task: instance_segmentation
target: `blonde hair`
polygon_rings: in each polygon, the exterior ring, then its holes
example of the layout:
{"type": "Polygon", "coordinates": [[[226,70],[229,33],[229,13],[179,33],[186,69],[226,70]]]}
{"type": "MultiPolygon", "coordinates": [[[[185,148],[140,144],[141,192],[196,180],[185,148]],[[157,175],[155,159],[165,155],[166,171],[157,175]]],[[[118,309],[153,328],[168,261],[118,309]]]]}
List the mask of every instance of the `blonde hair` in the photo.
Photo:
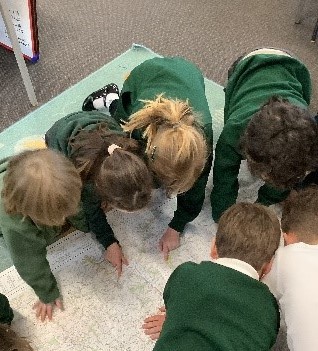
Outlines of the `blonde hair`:
{"type": "Polygon", "coordinates": [[[292,191],[287,199],[284,201],[282,214],[281,225],[283,232],[288,233],[294,233],[300,241],[310,244],[312,243],[316,243],[318,239],[318,185],[311,185],[310,187],[296,191],[292,191]]]}
{"type": "Polygon", "coordinates": [[[0,324],[0,350],[3,351],[33,351],[33,349],[29,344],[26,339],[23,338],[18,336],[8,325],[4,324],[0,324]]]}
{"type": "Polygon", "coordinates": [[[67,217],[77,213],[80,200],[82,183],[79,175],[72,162],[61,154],[49,149],[41,149],[43,150],[26,151],[14,157],[9,161],[6,173],[4,177],[4,183],[2,191],[2,196],[6,212],[11,215],[21,215],[24,217],[29,217],[37,224],[51,226],[62,225],[67,217]]]}
{"type": "Polygon", "coordinates": [[[146,153],[148,157],[148,166],[154,173],[158,179],[165,187],[168,193],[181,193],[190,189],[202,171],[205,165],[208,153],[208,149],[201,124],[199,122],[200,117],[194,113],[187,101],[174,100],[165,98],[161,94],[154,100],[143,100],[145,105],[142,109],[130,116],[129,121],[122,125],[124,131],[132,133],[136,129],[144,129],[143,138],[147,139],[146,148],[146,153]]]}
{"type": "Polygon", "coordinates": [[[218,253],[220,257],[226,257],[238,259],[248,263],[259,271],[265,263],[269,263],[279,245],[281,235],[280,224],[276,214],[264,206],[259,204],[243,203],[239,203],[232,206],[224,212],[219,221],[216,237],[216,245],[218,253]]]}
{"type": "Polygon", "coordinates": [[[153,186],[152,181],[152,176],[145,162],[141,156],[141,149],[139,144],[136,140],[128,138],[120,134],[108,130],[106,125],[99,125],[96,129],[88,131],[84,130],[80,131],[71,142],[72,152],[71,157],[76,167],[80,172],[83,182],[92,181],[95,185],[97,191],[101,198],[103,209],[115,207],[121,210],[132,211],[138,210],[146,206],[150,200],[153,186]],[[110,146],[114,146],[113,151],[110,153],[110,146]]]}

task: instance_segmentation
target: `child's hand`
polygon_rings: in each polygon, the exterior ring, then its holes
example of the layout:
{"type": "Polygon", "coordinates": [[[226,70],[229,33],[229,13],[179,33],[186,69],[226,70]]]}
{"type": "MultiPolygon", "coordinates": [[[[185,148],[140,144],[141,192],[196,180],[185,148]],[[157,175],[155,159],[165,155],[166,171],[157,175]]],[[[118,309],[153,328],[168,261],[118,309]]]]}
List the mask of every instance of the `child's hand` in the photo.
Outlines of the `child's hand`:
{"type": "Polygon", "coordinates": [[[53,310],[54,306],[55,306],[61,310],[63,310],[63,303],[61,299],[57,299],[51,303],[46,304],[41,301],[40,300],[35,303],[33,307],[36,311],[36,317],[41,319],[42,322],[44,322],[47,316],[49,320],[52,320],[53,310]]]}
{"type": "Polygon", "coordinates": [[[169,227],[168,228],[162,237],[159,242],[159,247],[160,251],[162,251],[164,255],[164,259],[167,260],[169,256],[169,252],[179,247],[180,245],[180,233],[173,229],[169,227]]]}
{"type": "Polygon", "coordinates": [[[146,335],[150,335],[148,336],[153,340],[157,339],[159,338],[166,315],[165,311],[165,306],[164,306],[159,309],[159,313],[155,315],[149,317],[144,320],[143,328],[146,335]]]}
{"type": "Polygon", "coordinates": [[[109,261],[116,268],[118,275],[119,278],[122,272],[122,266],[123,264],[128,265],[128,262],[124,255],[122,251],[122,249],[118,243],[114,243],[107,247],[105,251],[104,256],[105,260],[109,261]]]}

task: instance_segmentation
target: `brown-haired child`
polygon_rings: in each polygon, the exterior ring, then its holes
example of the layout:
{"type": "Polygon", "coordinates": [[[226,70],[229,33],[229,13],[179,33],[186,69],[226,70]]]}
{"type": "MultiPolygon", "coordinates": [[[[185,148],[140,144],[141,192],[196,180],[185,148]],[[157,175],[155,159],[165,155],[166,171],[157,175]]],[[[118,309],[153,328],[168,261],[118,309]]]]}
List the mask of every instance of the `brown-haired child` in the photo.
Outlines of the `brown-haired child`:
{"type": "Polygon", "coordinates": [[[229,72],[229,77],[225,92],[224,126],[216,146],[213,173],[213,187],[211,195],[212,215],[214,220],[218,221],[222,213],[236,201],[239,187],[238,176],[242,159],[246,159],[251,172],[266,182],[259,190],[257,201],[265,205],[281,202],[288,195],[288,191],[309,172],[318,168],[317,149],[318,126],[308,111],[311,94],[311,81],[309,72],[304,64],[284,51],[273,49],[264,48],[253,51],[236,61],[229,72]]]}
{"type": "Polygon", "coordinates": [[[269,350],[275,342],[279,326],[279,310],[275,299],[265,284],[258,280],[270,269],[272,258],[279,244],[281,232],[278,218],[270,209],[258,204],[238,203],[229,208],[221,217],[216,236],[212,243],[211,257],[213,261],[204,261],[199,264],[188,262],[181,265],[172,273],[165,287],[163,295],[166,312],[146,318],[144,326],[145,333],[154,339],[160,336],[154,348],[155,351],[164,350],[185,351],[201,350],[239,350],[244,351],[269,350]]]}
{"type": "Polygon", "coordinates": [[[272,292],[278,300],[281,309],[282,319],[287,328],[287,340],[288,346],[291,351],[313,351],[318,350],[318,340],[316,324],[317,320],[318,298],[318,284],[317,280],[318,264],[318,217],[317,213],[318,205],[318,186],[312,186],[298,191],[292,191],[290,195],[283,204],[281,224],[286,246],[278,248],[273,263],[272,270],[264,277],[263,282],[267,284],[272,292]]]}
{"type": "Polygon", "coordinates": [[[6,296],[0,293],[0,351],[31,351],[33,350],[29,344],[26,340],[18,336],[10,327],[10,325],[13,319],[13,311],[6,296]]]}
{"type": "Polygon", "coordinates": [[[159,182],[165,188],[168,195],[177,195],[177,209],[168,227],[159,243],[160,248],[166,259],[170,251],[180,245],[180,234],[184,229],[186,224],[196,218],[201,210],[205,195],[205,189],[212,162],[212,120],[205,94],[204,78],[200,70],[192,63],[180,57],[157,57],[145,61],[133,69],[124,84],[119,98],[112,100],[108,98],[119,93],[116,85],[110,84],[88,96],[83,105],[83,110],[92,110],[104,105],[109,108],[109,112],[117,121],[122,123],[123,130],[130,133],[136,140],[145,141],[145,150],[148,162],[148,166],[159,182]]]}
{"type": "Polygon", "coordinates": [[[87,232],[88,228],[82,213],[79,209],[82,184],[79,173],[71,162],[61,154],[51,150],[43,149],[32,151],[26,151],[11,158],[8,163],[0,165],[4,170],[0,175],[1,198],[0,203],[0,229],[7,246],[14,265],[22,279],[33,288],[39,300],[35,305],[36,315],[43,320],[47,317],[51,319],[54,305],[62,310],[63,306],[57,283],[46,258],[46,246],[54,241],[57,235],[61,232],[61,228],[67,217],[77,229],[87,232]]]}
{"type": "Polygon", "coordinates": [[[80,174],[83,182],[82,201],[83,207],[90,231],[95,234],[97,239],[105,249],[104,257],[115,267],[119,276],[122,271],[122,265],[128,263],[110,225],[104,213],[113,208],[130,212],[139,210],[145,207],[150,200],[153,186],[151,174],[144,160],[141,148],[137,140],[129,138],[113,118],[98,111],[81,111],[70,114],[56,122],[47,132],[45,138],[48,147],[60,151],[71,160],[80,174]]]}

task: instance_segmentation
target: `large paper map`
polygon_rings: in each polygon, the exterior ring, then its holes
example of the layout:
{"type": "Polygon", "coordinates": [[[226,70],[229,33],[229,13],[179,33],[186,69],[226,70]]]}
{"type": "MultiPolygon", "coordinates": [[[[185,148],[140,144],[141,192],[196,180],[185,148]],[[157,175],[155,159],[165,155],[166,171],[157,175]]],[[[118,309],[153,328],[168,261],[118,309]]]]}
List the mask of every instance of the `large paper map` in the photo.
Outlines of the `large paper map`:
{"type": "MultiPolygon", "coordinates": [[[[172,216],[176,204],[174,199],[167,199],[160,190],[155,192],[151,205],[145,210],[130,214],[113,211],[108,214],[108,218],[121,244],[130,264],[124,270],[122,277],[118,280],[113,267],[101,259],[101,248],[90,234],[75,232],[61,239],[49,247],[48,259],[62,291],[65,309],[63,312],[56,311],[52,322],[41,323],[37,321],[31,308],[36,299],[34,292],[21,280],[13,267],[0,274],[0,292],[5,293],[16,313],[13,327],[19,334],[27,337],[36,351],[145,351],[152,350],[154,343],[145,336],[141,327],[146,316],[157,311],[158,307],[162,305],[162,293],[166,282],[173,269],[181,263],[190,260],[196,262],[209,259],[211,237],[216,233],[216,226],[211,219],[211,212],[208,195],[202,213],[187,227],[179,249],[173,252],[166,263],[158,249],[158,242],[172,216]]],[[[242,186],[240,198],[254,201],[259,184],[249,177],[245,171],[241,181],[242,186]]],[[[211,187],[210,181],[207,188],[207,196],[210,192],[211,187]]]]}

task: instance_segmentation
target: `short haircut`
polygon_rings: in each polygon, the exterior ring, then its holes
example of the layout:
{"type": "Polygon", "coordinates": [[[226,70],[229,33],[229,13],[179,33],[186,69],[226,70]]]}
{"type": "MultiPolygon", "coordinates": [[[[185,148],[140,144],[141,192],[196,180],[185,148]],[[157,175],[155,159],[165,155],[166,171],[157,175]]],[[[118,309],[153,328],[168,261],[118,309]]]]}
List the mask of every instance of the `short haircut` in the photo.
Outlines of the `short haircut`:
{"type": "Polygon", "coordinates": [[[261,269],[264,264],[270,262],[279,244],[281,235],[280,224],[276,214],[265,206],[259,204],[243,203],[239,203],[233,205],[223,213],[219,221],[216,237],[216,245],[219,257],[225,257],[238,259],[247,262],[258,271],[261,269]]]}
{"type": "Polygon", "coordinates": [[[282,231],[286,233],[294,233],[300,241],[310,244],[311,243],[317,242],[318,238],[318,185],[312,185],[307,188],[296,191],[292,191],[287,199],[283,202],[283,207],[281,223],[282,231]]]}
{"type": "Polygon", "coordinates": [[[70,160],[58,152],[48,149],[40,149],[42,150],[25,151],[11,158],[8,164],[2,191],[2,197],[6,212],[11,215],[19,215],[30,218],[37,224],[51,226],[63,225],[65,218],[76,214],[78,210],[81,194],[82,183],[78,172],[70,160]]]}
{"type": "Polygon", "coordinates": [[[316,123],[307,110],[291,104],[288,100],[274,96],[263,105],[257,113],[253,115],[241,137],[240,144],[240,148],[242,153],[247,159],[251,173],[272,184],[273,186],[284,189],[290,189],[303,178],[305,177],[306,172],[314,170],[318,167],[318,128],[316,123]]]}
{"type": "Polygon", "coordinates": [[[146,206],[150,200],[153,187],[152,176],[143,157],[143,152],[139,143],[135,140],[125,136],[121,133],[110,131],[106,124],[99,124],[92,130],[83,130],[78,133],[70,143],[72,149],[71,158],[76,167],[80,172],[83,182],[87,182],[91,181],[94,184],[99,195],[104,209],[112,207],[130,212],[138,210],[146,206]],[[108,147],[113,144],[119,146],[109,155],[108,147]]]}
{"type": "Polygon", "coordinates": [[[18,336],[8,325],[4,324],[0,324],[0,350],[3,351],[33,351],[33,349],[30,345],[27,340],[23,338],[18,336]]]}
{"type": "Polygon", "coordinates": [[[123,125],[124,131],[132,133],[135,129],[140,129],[144,130],[143,136],[146,140],[146,152],[148,159],[148,165],[151,170],[159,181],[165,188],[168,195],[182,193],[188,191],[193,185],[203,170],[209,153],[208,147],[200,121],[201,117],[192,110],[187,101],[168,99],[161,94],[156,97],[156,99],[143,101],[145,104],[143,108],[130,116],[129,121],[123,125]]]}

